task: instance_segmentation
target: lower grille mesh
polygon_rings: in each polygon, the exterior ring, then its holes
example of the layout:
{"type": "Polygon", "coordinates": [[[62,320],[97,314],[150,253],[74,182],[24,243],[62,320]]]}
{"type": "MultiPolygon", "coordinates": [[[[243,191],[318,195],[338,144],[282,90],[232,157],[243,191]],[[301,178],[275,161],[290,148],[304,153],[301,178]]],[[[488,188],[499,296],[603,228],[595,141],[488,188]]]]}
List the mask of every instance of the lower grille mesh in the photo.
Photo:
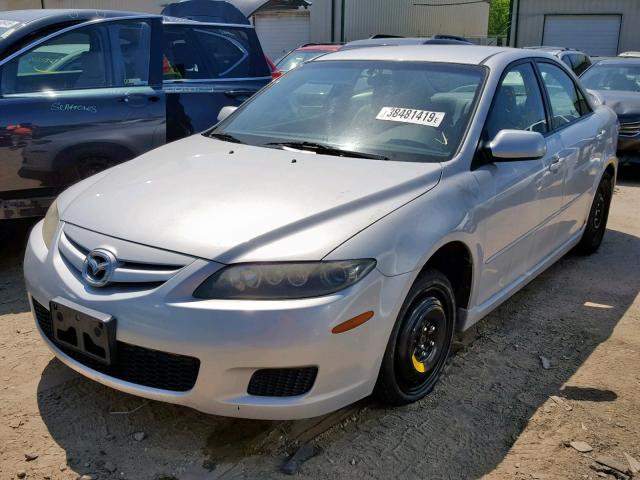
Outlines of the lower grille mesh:
{"type": "MultiPolygon", "coordinates": [[[[201,362],[196,358],[149,349],[117,341],[115,361],[110,365],[105,365],[80,353],[66,347],[56,344],[57,348],[73,359],[92,369],[115,378],[136,384],[165,390],[182,392],[192,389],[195,384],[201,362]]],[[[32,299],[37,322],[47,338],[55,343],[53,332],[51,313],[34,299],[32,299]]]]}
{"type": "Polygon", "coordinates": [[[318,371],[317,367],[266,369],[257,370],[252,376],[248,388],[249,395],[261,396],[284,397],[302,395],[310,391],[315,381],[318,371]]]}

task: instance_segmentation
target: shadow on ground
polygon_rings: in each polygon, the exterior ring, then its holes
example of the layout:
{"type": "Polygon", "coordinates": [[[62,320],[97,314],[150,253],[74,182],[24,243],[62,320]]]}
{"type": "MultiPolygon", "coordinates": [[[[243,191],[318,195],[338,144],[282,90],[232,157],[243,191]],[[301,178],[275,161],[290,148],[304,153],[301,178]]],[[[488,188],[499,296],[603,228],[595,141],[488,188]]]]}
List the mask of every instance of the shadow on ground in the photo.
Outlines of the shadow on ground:
{"type": "MultiPolygon", "coordinates": [[[[61,383],[55,379],[65,370],[55,359],[43,371],[37,395],[41,416],[54,440],[66,451],[68,464],[79,473],[100,473],[100,478],[276,478],[281,475],[277,470],[286,454],[295,450],[296,442],[313,441],[322,451],[302,466],[302,474],[311,478],[478,478],[496,468],[535,412],[552,394],[574,401],[614,402],[617,392],[593,387],[564,386],[600,343],[605,342],[640,291],[640,278],[636,272],[640,261],[640,238],[615,230],[608,230],[600,252],[587,258],[570,253],[484,320],[464,338],[467,343],[451,360],[446,375],[431,396],[411,406],[390,409],[369,400],[329,417],[299,422],[273,422],[236,420],[205,415],[183,407],[148,401],[112,390],[75,375],[61,383]],[[545,371],[541,366],[540,355],[550,360],[551,368],[545,371]],[[138,442],[133,433],[144,432],[145,438],[138,442]]],[[[639,185],[640,175],[622,179],[623,184],[639,185]]],[[[8,281],[3,270],[0,282],[8,281]]]]}

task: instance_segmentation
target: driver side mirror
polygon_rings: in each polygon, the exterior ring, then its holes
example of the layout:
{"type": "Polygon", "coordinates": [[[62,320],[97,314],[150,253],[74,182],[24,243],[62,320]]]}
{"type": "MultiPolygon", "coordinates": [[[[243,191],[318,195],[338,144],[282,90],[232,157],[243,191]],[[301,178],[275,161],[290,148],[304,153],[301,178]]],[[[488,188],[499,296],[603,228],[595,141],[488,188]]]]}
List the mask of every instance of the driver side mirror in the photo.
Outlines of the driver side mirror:
{"type": "Polygon", "coordinates": [[[232,113],[236,111],[238,107],[234,106],[226,106],[222,108],[218,114],[217,118],[218,122],[222,121],[232,114],[232,113]]]}
{"type": "Polygon", "coordinates": [[[542,134],[538,132],[506,129],[498,132],[497,136],[486,146],[495,162],[508,161],[513,161],[539,159],[545,156],[547,148],[545,139],[542,134]]]}

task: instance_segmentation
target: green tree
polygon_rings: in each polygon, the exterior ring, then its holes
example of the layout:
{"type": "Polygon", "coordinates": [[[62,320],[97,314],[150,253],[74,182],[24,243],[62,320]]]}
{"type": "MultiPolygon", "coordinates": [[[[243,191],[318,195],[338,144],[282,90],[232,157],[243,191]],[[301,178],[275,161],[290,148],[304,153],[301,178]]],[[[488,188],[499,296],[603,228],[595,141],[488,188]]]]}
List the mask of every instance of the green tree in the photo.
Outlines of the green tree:
{"type": "Polygon", "coordinates": [[[491,0],[489,14],[489,21],[488,34],[491,36],[502,36],[507,34],[509,23],[509,17],[511,0],[491,0]]]}

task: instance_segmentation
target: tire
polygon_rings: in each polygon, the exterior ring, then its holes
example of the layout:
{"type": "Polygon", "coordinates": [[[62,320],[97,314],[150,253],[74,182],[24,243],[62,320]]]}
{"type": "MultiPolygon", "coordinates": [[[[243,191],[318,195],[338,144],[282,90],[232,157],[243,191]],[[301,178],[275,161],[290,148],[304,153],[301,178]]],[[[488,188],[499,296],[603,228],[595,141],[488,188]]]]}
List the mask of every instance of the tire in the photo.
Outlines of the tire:
{"type": "Polygon", "coordinates": [[[119,163],[106,156],[91,156],[80,159],[76,166],[76,171],[78,180],[82,180],[114,166],[119,163]]]}
{"type": "Polygon", "coordinates": [[[601,245],[606,229],[613,190],[613,184],[612,179],[609,173],[605,173],[601,180],[595,195],[589,214],[583,235],[577,247],[578,253],[586,255],[595,253],[601,245]]]}
{"type": "Polygon", "coordinates": [[[419,400],[432,391],[443,370],[451,348],[456,317],[455,295],[447,278],[437,270],[429,269],[421,273],[410,290],[398,316],[385,351],[374,394],[382,402],[393,405],[404,405],[419,400]]]}

